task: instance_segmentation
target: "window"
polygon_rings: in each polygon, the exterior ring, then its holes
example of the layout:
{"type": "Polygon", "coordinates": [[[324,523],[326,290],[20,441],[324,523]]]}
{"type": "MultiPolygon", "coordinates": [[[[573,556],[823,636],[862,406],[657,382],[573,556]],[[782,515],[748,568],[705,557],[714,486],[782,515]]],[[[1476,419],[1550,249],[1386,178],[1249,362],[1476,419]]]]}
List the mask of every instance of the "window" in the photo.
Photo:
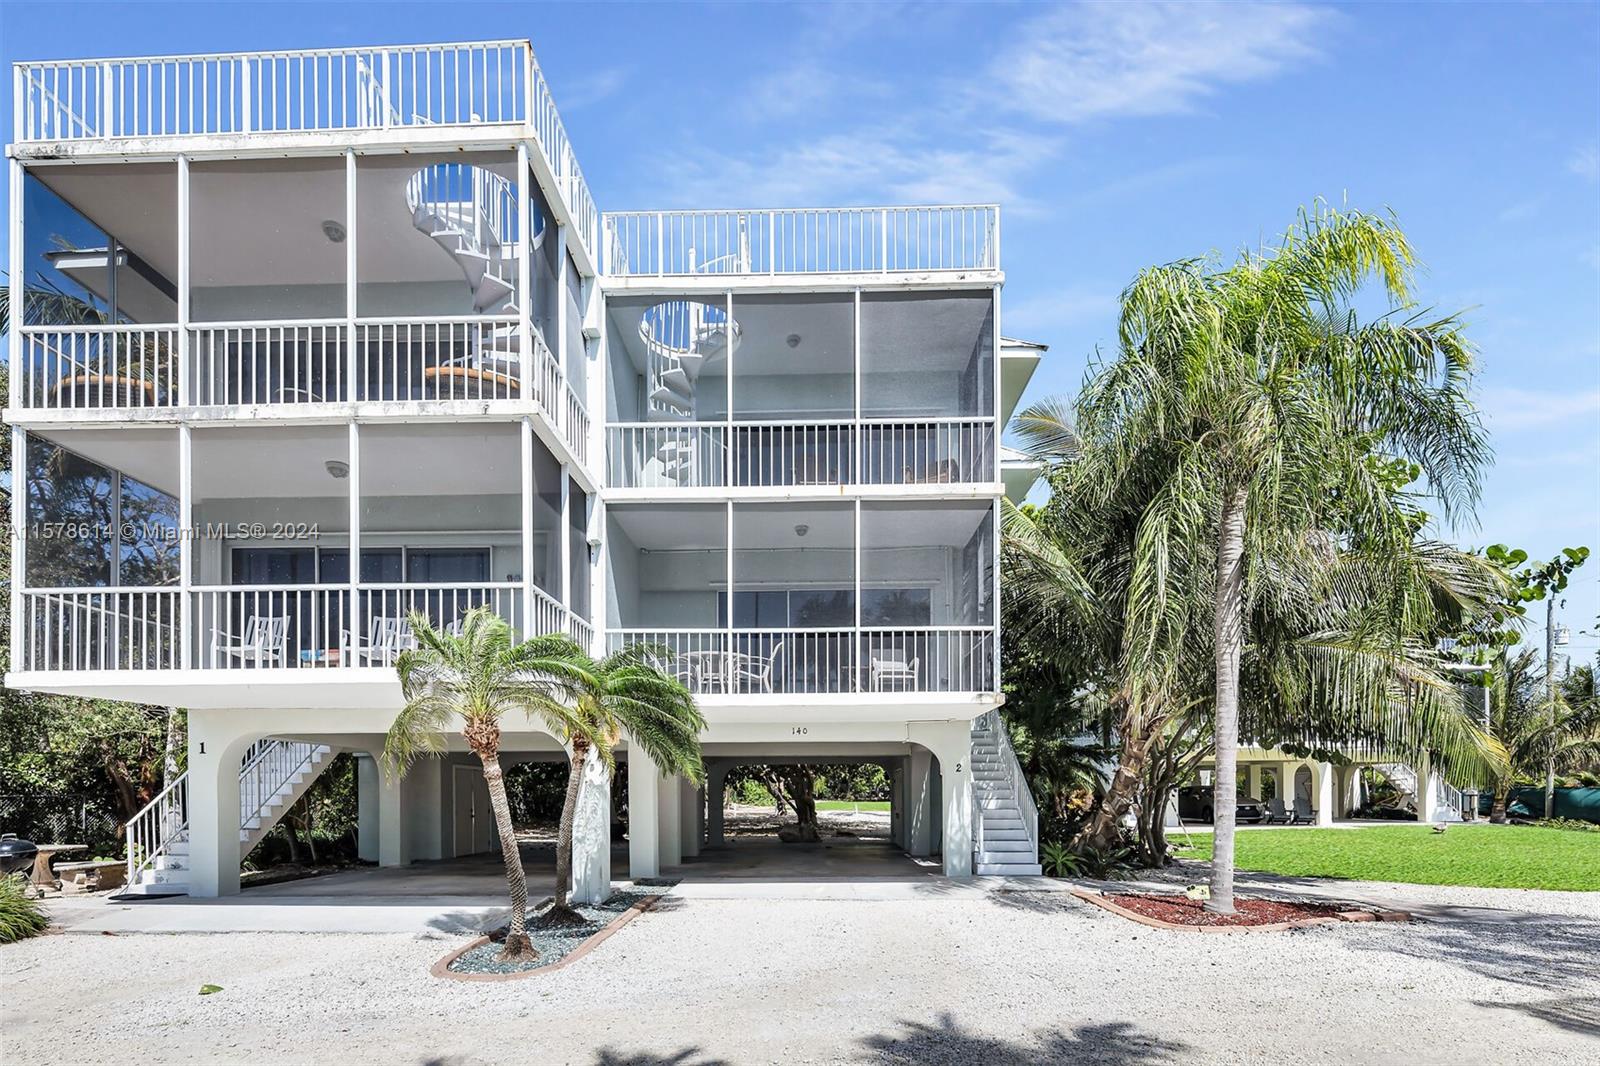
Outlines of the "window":
{"type": "MultiPolygon", "coordinates": [[[[795,590],[749,591],[735,592],[733,629],[766,629],[795,628],[804,629],[849,627],[854,625],[854,594],[852,589],[799,589],[795,590]]],[[[927,588],[881,588],[862,590],[862,624],[866,626],[925,626],[931,624],[931,590],[927,588]]],[[[718,626],[727,626],[727,593],[718,592],[718,626]]]]}
{"type": "Polygon", "coordinates": [[[246,548],[234,549],[231,554],[231,583],[235,585],[289,585],[312,584],[315,579],[315,549],[306,548],[246,548]]]}
{"type": "Polygon", "coordinates": [[[863,626],[926,626],[931,624],[931,590],[927,588],[881,588],[877,589],[863,589],[861,618],[863,626]]]}
{"type": "MultiPolygon", "coordinates": [[[[364,583],[400,583],[403,579],[402,548],[363,550],[360,581],[364,583]]],[[[325,584],[343,584],[349,581],[348,549],[321,549],[319,553],[319,582],[325,584]]]]}
{"type": "Polygon", "coordinates": [[[407,580],[414,582],[427,582],[480,583],[488,581],[490,561],[488,549],[421,548],[406,551],[407,580]]]}

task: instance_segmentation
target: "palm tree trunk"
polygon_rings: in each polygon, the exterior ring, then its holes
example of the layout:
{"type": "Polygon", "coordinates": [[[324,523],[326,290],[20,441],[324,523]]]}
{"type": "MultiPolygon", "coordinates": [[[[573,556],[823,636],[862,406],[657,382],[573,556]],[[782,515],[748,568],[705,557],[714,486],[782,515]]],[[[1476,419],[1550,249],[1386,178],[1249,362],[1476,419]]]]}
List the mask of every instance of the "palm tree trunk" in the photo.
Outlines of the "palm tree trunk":
{"type": "Polygon", "coordinates": [[[511,902],[510,926],[501,952],[498,957],[500,961],[527,961],[538,957],[526,932],[528,895],[525,875],[521,862],[497,751],[484,750],[479,753],[501,844],[511,902]]]}
{"type": "Polygon", "coordinates": [[[1148,723],[1138,721],[1137,713],[1130,703],[1122,718],[1119,730],[1121,752],[1118,765],[1101,803],[1089,821],[1078,833],[1070,846],[1076,852],[1103,851],[1119,844],[1122,837],[1122,820],[1137,796],[1140,782],[1145,771],[1154,732],[1148,723]]]}
{"type": "Polygon", "coordinates": [[[1491,824],[1507,824],[1509,820],[1507,812],[1509,793],[1509,781],[1500,781],[1495,783],[1490,818],[1491,824]]]}
{"type": "Polygon", "coordinates": [[[590,746],[585,738],[573,737],[569,776],[560,822],[556,850],[555,888],[553,904],[546,919],[582,919],[569,905],[576,809],[579,797],[586,756],[590,746]]]}
{"type": "Polygon", "coordinates": [[[1233,490],[1225,499],[1219,529],[1214,616],[1215,697],[1213,802],[1214,832],[1210,898],[1204,906],[1211,912],[1234,914],[1234,856],[1237,792],[1237,760],[1240,664],[1243,640],[1243,559],[1246,493],[1242,488],[1233,490]]]}

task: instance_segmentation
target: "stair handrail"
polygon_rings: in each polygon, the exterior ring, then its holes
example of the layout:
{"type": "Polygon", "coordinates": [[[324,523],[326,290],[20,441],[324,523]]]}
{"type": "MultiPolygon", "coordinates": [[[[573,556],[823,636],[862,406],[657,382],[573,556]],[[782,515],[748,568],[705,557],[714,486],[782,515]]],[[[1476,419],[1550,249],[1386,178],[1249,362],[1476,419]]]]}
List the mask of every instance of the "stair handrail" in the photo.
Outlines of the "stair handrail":
{"type": "Polygon", "coordinates": [[[996,735],[1001,769],[1016,798],[1028,837],[1036,853],[1039,846],[1038,810],[1009,737],[1008,733],[997,709],[988,712],[989,727],[996,735]]]}
{"type": "Polygon", "coordinates": [[[240,770],[241,828],[248,831],[250,821],[260,816],[265,807],[279,796],[286,782],[295,774],[308,765],[324,746],[308,742],[276,740],[262,746],[253,758],[240,770]]]}
{"type": "Polygon", "coordinates": [[[491,249],[503,253],[505,249],[515,249],[517,240],[516,223],[517,191],[511,180],[485,167],[472,164],[451,162],[433,164],[422,168],[406,180],[407,207],[413,212],[424,209],[458,229],[471,250],[487,254],[491,249]],[[444,204],[469,205],[473,218],[464,221],[441,213],[440,208],[444,204]],[[469,172],[470,187],[457,190],[453,176],[464,170],[469,172]],[[440,199],[441,194],[454,195],[465,193],[463,198],[440,199]]]}
{"type": "Polygon", "coordinates": [[[125,842],[127,854],[127,885],[134,886],[143,870],[152,866],[158,857],[167,854],[171,839],[188,825],[188,773],[184,772],[166,786],[125,824],[125,842]]]}

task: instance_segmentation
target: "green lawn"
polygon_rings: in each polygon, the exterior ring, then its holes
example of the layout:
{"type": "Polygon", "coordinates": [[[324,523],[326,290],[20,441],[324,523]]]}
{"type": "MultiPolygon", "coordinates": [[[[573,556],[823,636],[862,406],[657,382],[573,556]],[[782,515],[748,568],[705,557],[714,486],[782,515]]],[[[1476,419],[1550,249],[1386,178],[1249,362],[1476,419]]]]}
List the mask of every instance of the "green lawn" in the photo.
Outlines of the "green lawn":
{"type": "MultiPolygon", "coordinates": [[[[1353,829],[1298,829],[1248,830],[1237,833],[1236,860],[1238,869],[1293,875],[1444,885],[1571,890],[1600,890],[1600,833],[1525,826],[1451,825],[1445,834],[1435,834],[1429,826],[1403,826],[1353,829]]],[[[1191,849],[1180,832],[1168,837],[1183,858],[1210,859],[1211,834],[1193,834],[1191,849]]]]}
{"type": "Polygon", "coordinates": [[[890,811],[890,801],[834,801],[818,800],[815,807],[820,811],[863,811],[886,812],[890,811]]]}

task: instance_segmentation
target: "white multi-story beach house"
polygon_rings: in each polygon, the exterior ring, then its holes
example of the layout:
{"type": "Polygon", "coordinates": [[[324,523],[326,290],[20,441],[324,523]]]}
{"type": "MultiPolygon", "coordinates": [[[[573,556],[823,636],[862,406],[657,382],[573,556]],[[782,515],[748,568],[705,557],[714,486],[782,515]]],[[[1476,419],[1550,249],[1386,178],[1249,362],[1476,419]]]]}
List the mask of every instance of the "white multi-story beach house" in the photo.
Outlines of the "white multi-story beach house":
{"type": "MultiPolygon", "coordinates": [[[[394,668],[413,609],[444,626],[487,604],[523,633],[567,632],[598,654],[641,639],[665,646],[708,717],[705,788],[666,776],[623,744],[629,875],[652,876],[721,841],[722,780],[738,764],[875,761],[891,770],[894,842],[915,855],[940,854],[947,874],[1037,872],[1037,813],[995,712],[999,705],[998,524],[1002,494],[1025,492],[1032,473],[1000,448],[1000,432],[1041,356],[1040,346],[1001,339],[1000,211],[996,205],[600,213],[526,40],[299,52],[18,63],[9,165],[10,427],[16,482],[9,686],[188,708],[188,770],[128,826],[130,873],[143,890],[211,896],[238,891],[241,858],[338,752],[377,753],[402,699],[394,668]]],[[[394,782],[360,759],[362,851],[386,866],[463,855],[495,847],[477,762],[460,748],[394,782]]],[[[610,878],[610,789],[598,762],[587,776],[578,847],[580,888],[610,878]]],[[[505,759],[562,758],[554,738],[507,718],[505,759]]]]}

